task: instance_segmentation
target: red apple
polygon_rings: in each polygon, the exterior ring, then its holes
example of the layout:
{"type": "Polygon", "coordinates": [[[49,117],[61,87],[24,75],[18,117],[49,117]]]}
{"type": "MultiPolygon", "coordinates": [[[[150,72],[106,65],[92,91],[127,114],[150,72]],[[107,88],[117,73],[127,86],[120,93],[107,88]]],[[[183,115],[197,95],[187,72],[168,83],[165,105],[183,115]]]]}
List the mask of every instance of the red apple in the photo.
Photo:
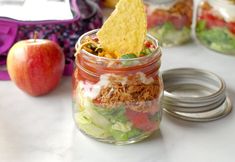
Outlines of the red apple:
{"type": "Polygon", "coordinates": [[[47,94],[57,86],[61,78],[64,69],[65,61],[64,55],[61,48],[54,42],[49,40],[37,39],[31,39],[27,40],[20,41],[13,45],[8,54],[7,61],[7,66],[8,72],[12,81],[21,89],[27,93],[33,96],[37,96],[47,94]]]}

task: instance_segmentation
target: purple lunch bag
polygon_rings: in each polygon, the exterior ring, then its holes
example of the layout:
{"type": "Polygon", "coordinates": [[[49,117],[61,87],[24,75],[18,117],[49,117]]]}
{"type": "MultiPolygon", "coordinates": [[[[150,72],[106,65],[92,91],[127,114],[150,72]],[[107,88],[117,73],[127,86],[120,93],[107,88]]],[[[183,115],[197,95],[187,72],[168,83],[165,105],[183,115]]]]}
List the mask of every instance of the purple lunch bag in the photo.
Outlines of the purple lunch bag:
{"type": "Polygon", "coordinates": [[[6,60],[8,51],[15,42],[26,39],[32,38],[33,33],[36,31],[38,32],[38,38],[45,39],[49,39],[54,41],[58,43],[62,48],[64,52],[66,60],[65,64],[64,75],[70,75],[72,74],[75,49],[75,45],[79,37],[80,36],[87,31],[101,27],[103,21],[102,19],[102,15],[97,5],[93,2],[89,0],[70,0],[70,7],[73,14],[74,19],[64,20],[54,20],[32,21],[23,21],[17,20],[10,18],[4,17],[0,17],[0,80],[10,80],[6,67],[6,60]]]}

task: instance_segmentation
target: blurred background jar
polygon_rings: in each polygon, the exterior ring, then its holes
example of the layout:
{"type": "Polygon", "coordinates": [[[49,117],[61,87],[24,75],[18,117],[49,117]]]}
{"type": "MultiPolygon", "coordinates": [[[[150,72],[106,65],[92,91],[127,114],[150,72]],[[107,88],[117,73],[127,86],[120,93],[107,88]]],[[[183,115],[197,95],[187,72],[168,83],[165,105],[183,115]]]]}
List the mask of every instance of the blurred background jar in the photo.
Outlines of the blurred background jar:
{"type": "Polygon", "coordinates": [[[116,4],[118,1],[119,0],[99,0],[101,1],[101,5],[105,7],[112,8],[114,8],[116,4]]]}
{"type": "Polygon", "coordinates": [[[147,16],[148,30],[149,33],[157,38],[162,46],[170,46],[179,45],[188,42],[191,38],[191,29],[193,13],[193,0],[145,0],[147,16]]]}
{"type": "Polygon", "coordinates": [[[197,12],[196,34],[197,37],[200,42],[207,47],[218,52],[235,55],[235,0],[202,0],[198,7],[197,12]]]}

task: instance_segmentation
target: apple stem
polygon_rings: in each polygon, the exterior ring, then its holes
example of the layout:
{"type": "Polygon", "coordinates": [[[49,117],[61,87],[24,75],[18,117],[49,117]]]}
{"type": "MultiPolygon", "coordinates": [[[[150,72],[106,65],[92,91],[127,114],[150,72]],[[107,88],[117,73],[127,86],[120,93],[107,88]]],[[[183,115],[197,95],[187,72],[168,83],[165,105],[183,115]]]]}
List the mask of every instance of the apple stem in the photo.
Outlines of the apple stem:
{"type": "Polygon", "coordinates": [[[36,40],[38,37],[38,32],[36,30],[33,35],[34,42],[36,42],[36,40]]]}

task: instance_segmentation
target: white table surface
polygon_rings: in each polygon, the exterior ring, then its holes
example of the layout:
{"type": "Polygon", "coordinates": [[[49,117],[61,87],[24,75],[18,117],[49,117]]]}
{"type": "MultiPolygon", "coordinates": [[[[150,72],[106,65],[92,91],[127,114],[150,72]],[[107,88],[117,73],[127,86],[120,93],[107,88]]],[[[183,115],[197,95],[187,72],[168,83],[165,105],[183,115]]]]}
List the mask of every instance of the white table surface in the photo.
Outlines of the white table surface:
{"type": "MultiPolygon", "coordinates": [[[[72,116],[71,85],[71,77],[64,77],[58,87],[48,95],[40,97],[32,97],[27,95],[20,90],[10,81],[0,81],[0,162],[96,162],[193,162],[231,162],[235,160],[235,112],[233,111],[225,118],[216,121],[204,123],[197,123],[182,121],[168,116],[164,113],[160,132],[155,134],[148,139],[139,143],[123,146],[119,146],[98,142],[81,134],[76,128],[72,116]]],[[[204,69],[214,72],[223,78],[227,85],[227,92],[232,101],[235,106],[235,57],[219,54],[205,48],[194,41],[183,46],[163,49],[162,66],[162,70],[183,67],[192,67],[204,69]]]]}

